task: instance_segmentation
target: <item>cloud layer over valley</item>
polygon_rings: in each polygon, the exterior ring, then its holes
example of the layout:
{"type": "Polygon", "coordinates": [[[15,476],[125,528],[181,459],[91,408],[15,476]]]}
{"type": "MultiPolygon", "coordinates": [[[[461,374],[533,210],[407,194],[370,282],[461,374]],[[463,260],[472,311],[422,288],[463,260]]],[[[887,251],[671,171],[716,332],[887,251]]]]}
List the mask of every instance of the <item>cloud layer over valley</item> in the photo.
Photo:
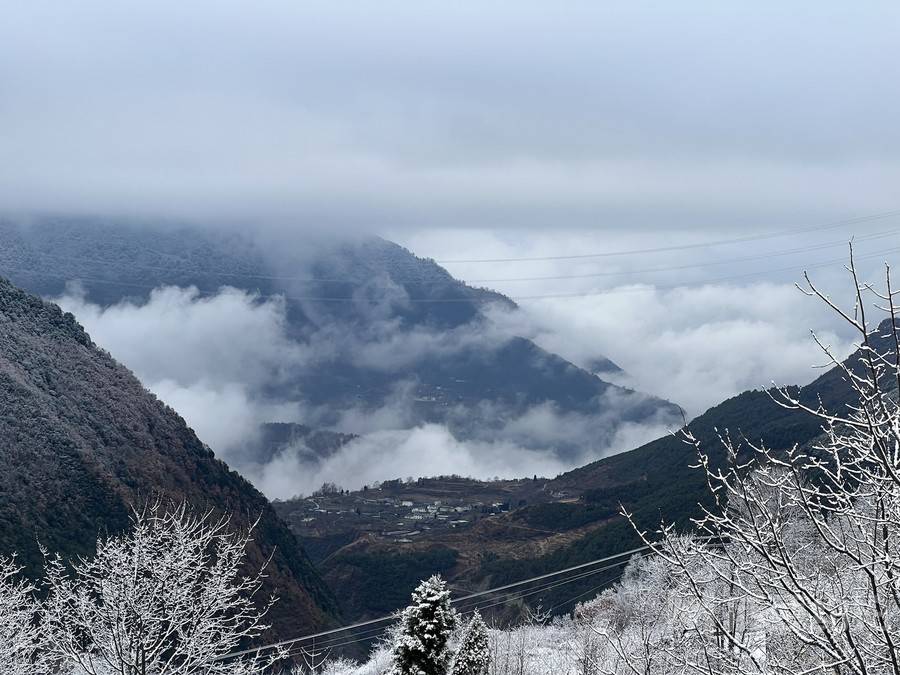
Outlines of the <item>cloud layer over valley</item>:
{"type": "Polygon", "coordinates": [[[443,414],[457,434],[442,424],[422,422],[421,407],[435,404],[416,381],[394,383],[391,392],[374,406],[362,402],[338,409],[313,403],[302,387],[309,367],[343,359],[375,372],[396,370],[422,359],[445,359],[469,350],[489,356],[511,334],[505,325],[486,322],[441,332],[420,327],[404,332],[390,319],[368,323],[359,335],[331,324],[302,342],[289,336],[285,303],[277,298],[262,298],[230,287],[213,296],[202,296],[193,288],[162,287],[153,292],[145,303],[126,301],[104,308],[87,300],[76,284],[55,301],[78,318],[97,342],[133,370],[149,389],[178,411],[217,453],[273,497],[287,497],[310,492],[326,480],[352,487],[390,478],[455,473],[486,478],[495,476],[552,475],[609,453],[623,451],[667,432],[679,421],[668,414],[636,423],[622,422],[632,407],[643,405],[644,395],[607,391],[596,403],[596,415],[562,410],[551,403],[512,408],[497,401],[484,400],[474,408],[458,403],[443,414]],[[261,423],[292,422],[325,426],[359,436],[329,456],[317,457],[306,448],[282,448],[275,456],[258,463],[249,450],[257,442],[261,423]],[[471,420],[481,420],[473,436],[471,420]]]}
{"type": "MultiPolygon", "coordinates": [[[[230,287],[206,297],[191,288],[160,287],[143,304],[126,301],[104,308],[87,301],[76,285],[56,301],[75,314],[98,343],[135,371],[148,388],[182,414],[205,442],[271,496],[282,498],[310,492],[327,480],[352,488],[391,478],[452,473],[488,478],[493,476],[552,475],[609,453],[630,449],[677,428],[679,421],[670,416],[618,427],[612,437],[604,436],[608,417],[562,411],[549,402],[513,411],[484,400],[474,412],[482,422],[478,437],[458,437],[443,424],[422,422],[418,406],[424,405],[417,382],[399,382],[375,407],[359,404],[336,410],[312,405],[302,390],[303,373],[308,364],[349,357],[362,367],[389,370],[431,355],[443,358],[469,348],[489,350],[509,335],[523,335],[581,365],[607,354],[625,369],[622,373],[602,373],[603,377],[681,403],[690,417],[743,389],[765,387],[771,382],[807,382],[816,374],[810,366],[822,360],[806,329],[819,323],[828,327],[821,336],[845,352],[851,346],[823,320],[814,303],[789,285],[762,284],[745,287],[715,286],[671,290],[625,287],[625,292],[532,303],[515,312],[495,306],[487,323],[444,331],[398,329],[390,320],[371,323],[361,336],[332,326],[300,342],[289,335],[285,303],[277,297],[262,298],[230,287]],[[300,441],[259,462],[246,452],[257,441],[261,423],[293,421],[358,435],[332,454],[318,456],[300,441]],[[299,379],[299,389],[278,386],[299,379]]],[[[611,390],[598,407],[613,419],[634,402],[611,390]]],[[[473,416],[473,408],[448,412],[448,422],[473,416]]]]}

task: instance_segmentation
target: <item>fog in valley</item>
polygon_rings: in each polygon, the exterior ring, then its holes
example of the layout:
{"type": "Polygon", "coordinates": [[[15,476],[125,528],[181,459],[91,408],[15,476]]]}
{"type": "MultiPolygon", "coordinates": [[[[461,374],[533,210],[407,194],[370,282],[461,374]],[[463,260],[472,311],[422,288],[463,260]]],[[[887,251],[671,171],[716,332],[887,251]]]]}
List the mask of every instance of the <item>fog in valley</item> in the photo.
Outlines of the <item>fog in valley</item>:
{"type": "Polygon", "coordinates": [[[59,272],[53,258],[30,259],[23,274],[61,276],[55,299],[83,323],[96,342],[133,370],[151,391],[175,408],[209,446],[273,497],[308,492],[327,479],[352,488],[389,477],[456,472],[478,477],[550,474],[639,445],[681,426],[681,414],[668,410],[633,421],[625,419],[645,396],[672,401],[688,419],[746,389],[810,381],[821,358],[809,330],[844,355],[852,349],[851,333],[792,287],[806,268],[836,294],[847,288],[841,268],[851,236],[867,279],[896,251],[897,112],[892,63],[870,64],[895,41],[896,6],[867,12],[828,2],[795,23],[786,7],[755,11],[685,2],[675,6],[577,4],[565,12],[548,12],[536,2],[436,8],[393,1],[343,12],[329,3],[265,1],[250,12],[234,3],[158,3],[129,6],[97,0],[78,8],[40,1],[9,9],[0,28],[0,75],[6,91],[0,113],[0,189],[5,221],[22,226],[55,218],[122,223],[148,231],[187,225],[219,238],[249,237],[277,275],[297,278],[270,293],[258,271],[233,269],[203,284],[164,280],[164,268],[152,289],[101,296],[91,273],[106,260],[102,248],[75,273],[59,272]],[[544,350],[635,392],[610,391],[589,411],[564,409],[551,402],[510,406],[489,400],[425,419],[420,378],[402,375],[411,363],[498,349],[513,337],[526,337],[544,350]],[[389,279],[357,279],[350,268],[304,268],[322,246],[376,235],[398,243],[473,286],[494,289],[516,301],[481,304],[484,320],[452,326],[400,325],[396,311],[417,301],[389,279]],[[321,383],[303,380],[313,364],[339,363],[392,377],[376,404],[323,405],[307,395],[321,383]],[[249,452],[266,422],[294,422],[356,436],[331,455],[311,462],[307,447],[262,458],[249,452]],[[353,317],[321,318],[302,277],[348,279],[353,317]],[[291,317],[291,295],[314,317],[315,329],[298,331],[291,317]],[[482,425],[477,434],[459,432],[473,412],[482,425]]]}

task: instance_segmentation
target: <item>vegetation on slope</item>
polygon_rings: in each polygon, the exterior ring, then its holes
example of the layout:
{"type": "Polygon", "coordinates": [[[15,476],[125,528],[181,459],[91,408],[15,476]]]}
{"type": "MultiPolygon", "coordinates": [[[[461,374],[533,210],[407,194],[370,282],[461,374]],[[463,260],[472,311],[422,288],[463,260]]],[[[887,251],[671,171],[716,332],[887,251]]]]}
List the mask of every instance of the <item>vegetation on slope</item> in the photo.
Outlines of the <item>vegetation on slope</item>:
{"type": "Polygon", "coordinates": [[[279,633],[293,633],[330,623],[337,611],[334,599],[296,540],[260,492],[214,457],[177,414],[145,390],[130,372],[96,347],[72,316],[0,279],[0,526],[0,554],[16,553],[30,575],[36,575],[42,565],[39,544],[68,557],[91,554],[98,532],[119,532],[126,526],[131,507],[158,498],[186,501],[200,509],[210,508],[231,515],[236,525],[246,527],[259,517],[246,563],[258,567],[271,556],[265,591],[282,597],[271,616],[279,633]]]}

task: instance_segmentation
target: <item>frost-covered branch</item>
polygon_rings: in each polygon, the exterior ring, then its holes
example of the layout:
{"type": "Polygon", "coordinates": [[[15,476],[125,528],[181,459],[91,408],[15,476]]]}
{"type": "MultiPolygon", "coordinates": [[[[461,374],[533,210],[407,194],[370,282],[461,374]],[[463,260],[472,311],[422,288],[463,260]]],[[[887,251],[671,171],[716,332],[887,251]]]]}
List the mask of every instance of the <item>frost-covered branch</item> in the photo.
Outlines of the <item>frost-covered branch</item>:
{"type": "Polygon", "coordinates": [[[48,596],[42,608],[49,651],[58,659],[87,675],[192,675],[199,672],[206,675],[262,672],[276,657],[236,662],[217,659],[239,648],[268,628],[262,620],[272,600],[260,607],[253,601],[263,579],[263,571],[245,577],[242,566],[250,533],[233,533],[228,520],[209,513],[194,515],[186,507],[166,508],[158,503],[134,513],[130,532],[99,540],[96,556],[78,561],[70,568],[58,557],[47,557],[48,596]]]}

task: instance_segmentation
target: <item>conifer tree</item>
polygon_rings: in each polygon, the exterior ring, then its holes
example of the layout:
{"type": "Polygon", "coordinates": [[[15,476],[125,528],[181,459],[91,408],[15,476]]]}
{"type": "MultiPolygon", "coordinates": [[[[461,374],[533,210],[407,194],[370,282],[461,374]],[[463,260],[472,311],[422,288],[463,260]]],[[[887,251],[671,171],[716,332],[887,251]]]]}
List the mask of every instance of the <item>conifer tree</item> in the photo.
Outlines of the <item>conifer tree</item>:
{"type": "Polygon", "coordinates": [[[476,610],[465,630],[453,661],[450,675],[487,675],[491,659],[488,631],[480,613],[476,610]]]}
{"type": "Polygon", "coordinates": [[[392,671],[393,675],[442,675],[446,673],[450,655],[447,647],[451,634],[457,623],[456,611],[450,605],[450,593],[440,576],[436,575],[425,581],[421,582],[412,594],[412,602],[403,612],[393,650],[394,667],[392,671]]]}

